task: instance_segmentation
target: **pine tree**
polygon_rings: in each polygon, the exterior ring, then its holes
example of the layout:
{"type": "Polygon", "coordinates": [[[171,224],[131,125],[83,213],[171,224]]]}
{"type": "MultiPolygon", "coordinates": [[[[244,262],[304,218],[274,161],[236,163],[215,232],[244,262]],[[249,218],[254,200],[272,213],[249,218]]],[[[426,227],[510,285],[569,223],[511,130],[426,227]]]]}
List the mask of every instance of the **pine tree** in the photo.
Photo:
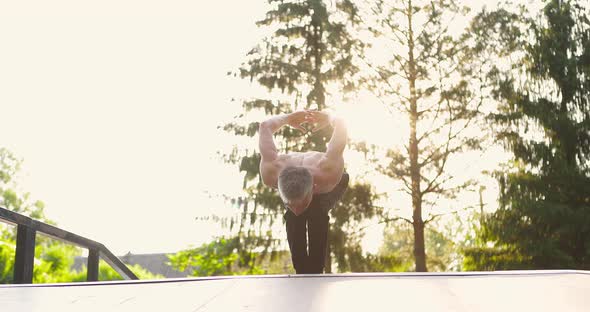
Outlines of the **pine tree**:
{"type": "Polygon", "coordinates": [[[499,209],[486,217],[478,237],[482,246],[467,251],[466,265],[471,269],[534,269],[567,268],[590,269],[590,173],[589,169],[590,137],[590,14],[580,1],[548,1],[538,18],[523,21],[531,31],[503,38],[507,47],[519,47],[523,56],[520,62],[513,64],[512,69],[524,68],[522,74],[496,69],[490,75],[496,78],[496,96],[502,104],[492,118],[499,126],[498,137],[515,156],[511,168],[497,174],[500,187],[499,209]],[[495,248],[487,248],[488,243],[494,243],[495,248]],[[521,44],[513,45],[515,39],[521,44]]]}
{"type": "MultiPolygon", "coordinates": [[[[334,94],[350,91],[356,87],[354,79],[359,69],[353,60],[362,50],[363,44],[352,36],[350,31],[358,21],[357,9],[350,0],[333,1],[307,0],[294,1],[268,0],[270,9],[257,25],[271,32],[251,51],[236,75],[265,87],[270,94],[268,98],[257,98],[243,102],[243,114],[224,126],[225,130],[238,136],[256,137],[260,120],[266,116],[288,113],[300,109],[314,109],[323,110],[330,107],[327,99],[339,100],[334,94]],[[252,121],[252,115],[258,116],[256,121],[252,121]]],[[[259,153],[258,149],[240,150],[236,149],[224,159],[239,165],[239,169],[244,175],[244,196],[233,201],[241,209],[240,218],[231,221],[230,225],[239,227],[237,231],[243,238],[239,248],[245,255],[257,247],[273,248],[286,238],[274,239],[270,230],[277,219],[282,220],[284,209],[276,192],[263,184],[259,176],[259,153]]],[[[326,271],[331,272],[332,254],[336,259],[340,270],[355,270],[354,265],[349,264],[347,253],[359,253],[360,238],[350,236],[346,228],[363,219],[375,216],[376,208],[371,204],[374,196],[368,184],[351,184],[343,201],[331,211],[333,225],[330,231],[326,271]]],[[[324,151],[331,134],[331,129],[312,134],[302,134],[288,127],[284,127],[274,135],[280,152],[317,150],[324,151]]]]}

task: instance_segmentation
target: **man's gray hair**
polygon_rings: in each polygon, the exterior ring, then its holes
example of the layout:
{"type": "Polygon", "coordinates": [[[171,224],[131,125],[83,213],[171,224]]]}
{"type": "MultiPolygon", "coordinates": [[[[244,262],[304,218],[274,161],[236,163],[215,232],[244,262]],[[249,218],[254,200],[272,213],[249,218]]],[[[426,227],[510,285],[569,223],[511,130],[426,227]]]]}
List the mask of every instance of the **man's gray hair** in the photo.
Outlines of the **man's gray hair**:
{"type": "Polygon", "coordinates": [[[280,172],[278,180],[278,188],[281,196],[284,201],[289,202],[303,198],[311,192],[313,188],[313,179],[309,169],[302,167],[287,167],[280,172]]]}

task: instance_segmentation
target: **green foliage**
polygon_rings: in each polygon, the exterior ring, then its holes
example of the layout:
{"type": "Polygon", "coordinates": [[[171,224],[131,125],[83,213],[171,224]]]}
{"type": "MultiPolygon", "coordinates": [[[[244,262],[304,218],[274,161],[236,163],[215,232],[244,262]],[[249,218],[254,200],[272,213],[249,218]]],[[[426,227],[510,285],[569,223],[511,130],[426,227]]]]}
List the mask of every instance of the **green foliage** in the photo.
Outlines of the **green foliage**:
{"type": "MultiPolygon", "coordinates": [[[[81,251],[77,248],[72,246],[64,245],[60,243],[55,243],[51,245],[36,248],[36,253],[39,254],[36,258],[33,273],[33,283],[47,283],[72,282],[79,278],[81,274],[70,269],[76,255],[79,255],[81,251]]],[[[82,275],[85,279],[85,275],[82,275]]]]}
{"type": "Polygon", "coordinates": [[[0,241],[0,284],[12,283],[13,279],[13,273],[15,253],[15,248],[14,244],[10,244],[4,241],[0,241]]]}
{"type": "Polygon", "coordinates": [[[589,148],[590,136],[590,27],[588,10],[578,1],[556,1],[547,1],[543,14],[536,19],[515,21],[528,26],[520,42],[522,58],[512,68],[522,69],[522,72],[496,70],[491,74],[496,80],[495,96],[504,103],[491,118],[499,127],[498,136],[514,154],[515,160],[510,171],[496,173],[500,187],[499,203],[501,207],[495,212],[485,217],[482,229],[477,233],[481,246],[466,251],[466,266],[472,269],[497,269],[530,268],[538,269],[563,268],[590,269],[590,187],[589,148]]]}
{"type": "Polygon", "coordinates": [[[467,248],[462,251],[464,255],[463,268],[466,271],[487,271],[510,270],[521,270],[530,269],[530,264],[531,258],[521,255],[517,250],[504,248],[470,247],[472,248],[467,248]]]}
{"type": "Polygon", "coordinates": [[[412,263],[405,260],[401,258],[397,255],[389,254],[391,255],[381,255],[365,254],[362,259],[362,268],[355,271],[364,272],[402,272],[411,270],[412,263]]]}
{"type": "Polygon", "coordinates": [[[36,258],[33,275],[33,283],[48,283],[67,282],[74,281],[77,272],[70,271],[70,269],[73,264],[75,257],[81,254],[81,250],[77,247],[54,241],[49,241],[45,243],[37,244],[35,250],[36,254],[36,258]]]}
{"type": "Polygon", "coordinates": [[[233,275],[232,268],[236,263],[239,255],[235,254],[237,239],[229,240],[221,238],[207,244],[205,244],[198,248],[191,249],[182,251],[170,256],[169,257],[171,265],[177,270],[184,271],[188,268],[194,268],[193,276],[233,275]]]}
{"type": "Polygon", "coordinates": [[[255,265],[257,255],[251,253],[247,256],[240,257],[237,252],[241,241],[238,237],[226,238],[220,237],[209,243],[204,244],[197,248],[185,250],[169,256],[170,262],[173,268],[180,271],[184,271],[188,268],[192,270],[191,275],[196,276],[238,275],[243,274],[261,274],[265,273],[259,266],[255,265]]]}

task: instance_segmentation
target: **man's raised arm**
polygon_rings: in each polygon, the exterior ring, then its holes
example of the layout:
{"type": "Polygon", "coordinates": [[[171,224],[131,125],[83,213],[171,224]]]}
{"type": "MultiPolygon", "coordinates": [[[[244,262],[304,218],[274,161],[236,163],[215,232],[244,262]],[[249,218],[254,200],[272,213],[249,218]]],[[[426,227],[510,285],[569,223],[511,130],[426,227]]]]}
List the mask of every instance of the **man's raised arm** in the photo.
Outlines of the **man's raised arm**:
{"type": "Polygon", "coordinates": [[[327,113],[319,111],[311,111],[313,121],[318,123],[317,127],[314,131],[320,130],[329,124],[334,128],[333,133],[331,138],[327,145],[326,156],[329,159],[335,159],[341,157],[346,146],[347,142],[347,132],[346,125],[343,119],[339,117],[335,117],[327,113]]]}
{"type": "Polygon", "coordinates": [[[330,123],[334,130],[330,141],[327,146],[326,157],[329,158],[335,158],[342,157],[342,155],[347,143],[347,130],[346,125],[343,119],[339,117],[330,117],[330,123]]]}

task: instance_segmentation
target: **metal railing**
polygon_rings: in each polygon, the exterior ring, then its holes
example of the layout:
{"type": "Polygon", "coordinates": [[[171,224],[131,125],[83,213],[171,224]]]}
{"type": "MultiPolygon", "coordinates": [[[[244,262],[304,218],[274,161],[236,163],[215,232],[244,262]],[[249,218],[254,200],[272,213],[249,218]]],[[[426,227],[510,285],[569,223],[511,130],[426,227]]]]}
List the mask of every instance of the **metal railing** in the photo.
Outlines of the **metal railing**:
{"type": "Polygon", "coordinates": [[[106,262],[125,279],[130,280],[137,280],[138,278],[126,265],[102,244],[78,235],[20,214],[0,207],[0,221],[17,226],[16,248],[14,268],[14,284],[23,284],[32,283],[35,251],[35,241],[37,232],[41,233],[52,238],[56,239],[88,249],[87,272],[87,281],[98,281],[99,265],[100,257],[106,262]]]}

